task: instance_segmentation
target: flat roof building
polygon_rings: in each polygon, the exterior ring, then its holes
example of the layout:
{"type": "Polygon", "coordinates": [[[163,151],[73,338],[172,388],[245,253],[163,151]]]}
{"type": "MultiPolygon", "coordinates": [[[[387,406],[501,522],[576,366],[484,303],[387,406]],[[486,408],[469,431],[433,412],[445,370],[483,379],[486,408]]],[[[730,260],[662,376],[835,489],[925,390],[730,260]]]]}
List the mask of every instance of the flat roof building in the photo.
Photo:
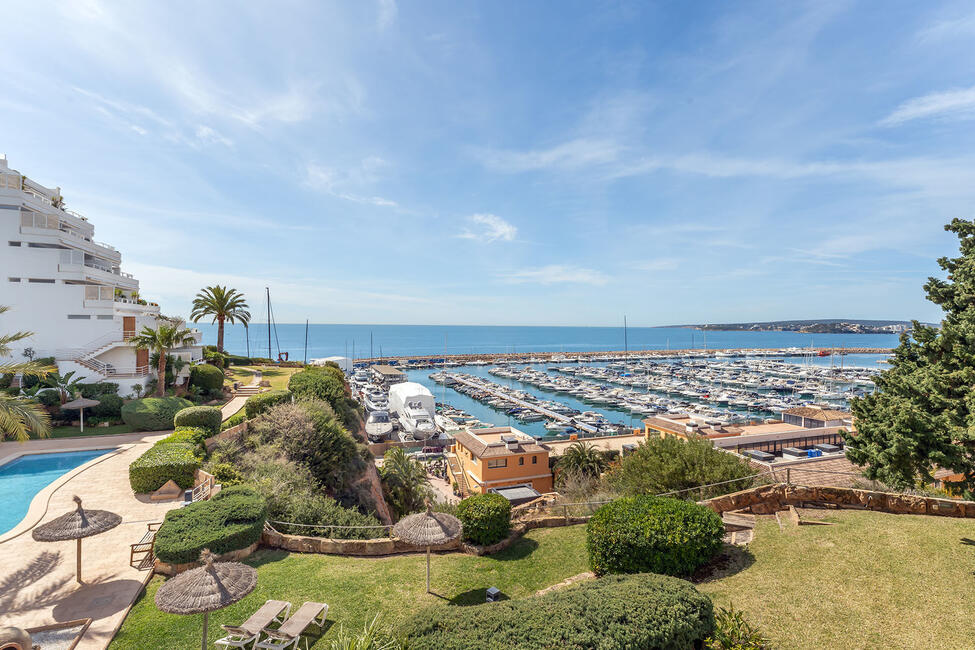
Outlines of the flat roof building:
{"type": "Polygon", "coordinates": [[[453,482],[462,483],[459,492],[487,493],[502,487],[528,486],[540,493],[548,493],[553,491],[553,477],[549,465],[549,450],[530,436],[512,427],[481,428],[455,432],[453,452],[457,461],[460,476],[453,476],[453,482]]]}
{"type": "Polygon", "coordinates": [[[389,365],[374,365],[370,367],[377,380],[387,387],[399,383],[406,382],[407,378],[406,374],[397,368],[389,365]]]}

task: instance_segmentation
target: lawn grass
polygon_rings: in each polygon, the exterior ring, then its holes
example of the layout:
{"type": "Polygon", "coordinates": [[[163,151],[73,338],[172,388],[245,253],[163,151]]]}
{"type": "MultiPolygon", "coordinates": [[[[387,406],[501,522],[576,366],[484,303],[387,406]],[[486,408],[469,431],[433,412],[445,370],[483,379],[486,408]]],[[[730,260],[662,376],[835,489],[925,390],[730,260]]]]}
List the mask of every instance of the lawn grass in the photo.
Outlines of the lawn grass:
{"type": "Polygon", "coordinates": [[[260,371],[262,374],[262,379],[269,381],[272,389],[287,389],[291,375],[302,370],[302,368],[294,367],[258,366],[231,366],[228,370],[231,376],[225,383],[229,385],[236,381],[240,382],[243,386],[249,384],[255,371],[260,371]]]}
{"type": "MultiPolygon", "coordinates": [[[[975,540],[975,521],[933,516],[896,515],[859,511],[815,511],[808,515],[833,523],[828,526],[779,527],[774,519],[760,519],[753,544],[735,554],[742,562],[722,577],[697,586],[720,606],[735,605],[770,638],[776,648],[939,648],[970,647],[975,635],[975,540]]],[[[258,589],[240,603],[212,615],[209,632],[212,640],[221,623],[240,623],[267,598],[287,600],[298,606],[307,599],[329,602],[332,627],[313,647],[323,649],[340,624],[357,629],[381,609],[390,625],[397,625],[431,602],[451,606],[482,603],[486,586],[496,586],[511,598],[522,598],[587,569],[584,526],[533,530],[509,550],[493,556],[478,557],[456,554],[433,557],[433,589],[445,598],[424,594],[424,555],[366,559],[262,550],[246,561],[259,569],[258,589]]],[[[152,598],[161,581],[157,576],[133,608],[111,648],[141,648],[149,638],[159,647],[191,647],[200,638],[202,617],[165,615],[155,609],[152,598]]]]}
{"type": "Polygon", "coordinates": [[[966,541],[975,537],[975,522],[966,519],[853,511],[805,511],[834,525],[806,525],[781,529],[774,519],[759,520],[754,541],[748,548],[755,562],[737,574],[697,586],[719,605],[743,609],[747,618],[770,636],[777,648],[900,648],[971,647],[975,633],[975,585],[971,572],[975,563],[975,547],[966,541]]]}
{"type": "MultiPolygon", "coordinates": [[[[311,647],[323,649],[341,626],[358,630],[379,611],[383,611],[386,622],[393,626],[409,619],[426,605],[461,606],[483,603],[486,587],[496,586],[509,597],[522,598],[571,576],[587,570],[584,542],[585,526],[533,530],[506,551],[490,556],[479,557],[461,554],[434,555],[432,562],[432,589],[441,596],[425,593],[425,557],[422,553],[381,558],[357,558],[260,550],[244,562],[259,568],[257,589],[240,602],[210,616],[209,634],[211,640],[219,638],[220,624],[240,624],[267,599],[288,600],[296,608],[306,601],[326,602],[330,606],[328,620],[332,627],[311,647]]],[[[118,650],[144,648],[149,638],[155,648],[190,648],[198,646],[202,631],[202,616],[182,616],[160,613],[152,600],[163,579],[155,576],[132,609],[110,648],[118,650]]]]}
{"type": "MultiPolygon", "coordinates": [[[[64,426],[52,428],[50,433],[49,438],[60,438],[83,437],[117,434],[132,433],[133,429],[128,424],[122,424],[112,425],[105,427],[90,426],[86,424],[83,434],[77,426],[64,426]]],[[[38,439],[34,436],[31,436],[32,439],[38,439]]]]}

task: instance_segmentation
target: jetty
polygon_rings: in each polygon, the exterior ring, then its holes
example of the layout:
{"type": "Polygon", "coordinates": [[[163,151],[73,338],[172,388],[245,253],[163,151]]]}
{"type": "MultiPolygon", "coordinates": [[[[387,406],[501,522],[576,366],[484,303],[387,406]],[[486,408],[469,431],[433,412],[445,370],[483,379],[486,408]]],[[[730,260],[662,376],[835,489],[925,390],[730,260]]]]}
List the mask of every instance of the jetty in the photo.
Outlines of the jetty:
{"type": "Polygon", "coordinates": [[[597,432],[597,428],[591,425],[579,422],[572,418],[535,404],[510,395],[489,385],[471,380],[461,375],[453,373],[446,373],[446,376],[458,383],[483,391],[515,404],[522,408],[527,409],[551,419],[575,428],[586,433],[593,434],[597,432]]]}

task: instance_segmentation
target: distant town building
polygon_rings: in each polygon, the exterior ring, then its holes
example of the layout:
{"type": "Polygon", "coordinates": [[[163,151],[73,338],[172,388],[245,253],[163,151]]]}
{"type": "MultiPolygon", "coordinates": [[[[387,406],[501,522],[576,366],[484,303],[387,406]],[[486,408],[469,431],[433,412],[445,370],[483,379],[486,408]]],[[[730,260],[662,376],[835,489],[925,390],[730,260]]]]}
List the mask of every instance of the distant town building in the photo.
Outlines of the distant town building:
{"type": "MultiPolygon", "coordinates": [[[[128,394],[134,384],[145,385],[153,375],[148,350],[137,350],[130,340],[145,327],[156,328],[160,317],[160,306],[141,297],[137,278],[121,270],[121,253],[112,246],[94,240],[94,226],[83,216],[65,209],[59,188],[47,188],[10,168],[5,157],[0,156],[0,229],[3,248],[0,257],[0,304],[11,308],[0,317],[0,332],[31,331],[33,336],[13,344],[12,352],[17,361],[23,360],[23,353],[29,348],[34,358],[53,357],[60,373],[73,372],[85,382],[112,382],[120,385],[122,395],[128,394]]],[[[196,329],[196,344],[172,351],[188,363],[181,376],[189,373],[189,364],[202,359],[201,335],[196,329]]]]}
{"type": "Polygon", "coordinates": [[[407,382],[407,375],[401,370],[389,365],[372,365],[371,370],[377,381],[384,386],[388,387],[398,383],[407,382]]]}

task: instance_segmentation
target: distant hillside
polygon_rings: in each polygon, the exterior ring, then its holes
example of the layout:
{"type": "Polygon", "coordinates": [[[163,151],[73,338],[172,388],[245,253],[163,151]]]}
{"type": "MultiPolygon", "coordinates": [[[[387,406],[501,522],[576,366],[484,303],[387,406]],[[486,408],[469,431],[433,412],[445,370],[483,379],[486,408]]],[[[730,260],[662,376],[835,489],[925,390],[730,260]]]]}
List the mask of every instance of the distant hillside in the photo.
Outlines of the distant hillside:
{"type": "Polygon", "coordinates": [[[781,321],[683,325],[680,327],[690,327],[704,330],[727,331],[792,331],[810,333],[874,333],[897,334],[910,330],[912,326],[911,321],[850,319],[813,319],[809,320],[785,320],[781,321]]]}

